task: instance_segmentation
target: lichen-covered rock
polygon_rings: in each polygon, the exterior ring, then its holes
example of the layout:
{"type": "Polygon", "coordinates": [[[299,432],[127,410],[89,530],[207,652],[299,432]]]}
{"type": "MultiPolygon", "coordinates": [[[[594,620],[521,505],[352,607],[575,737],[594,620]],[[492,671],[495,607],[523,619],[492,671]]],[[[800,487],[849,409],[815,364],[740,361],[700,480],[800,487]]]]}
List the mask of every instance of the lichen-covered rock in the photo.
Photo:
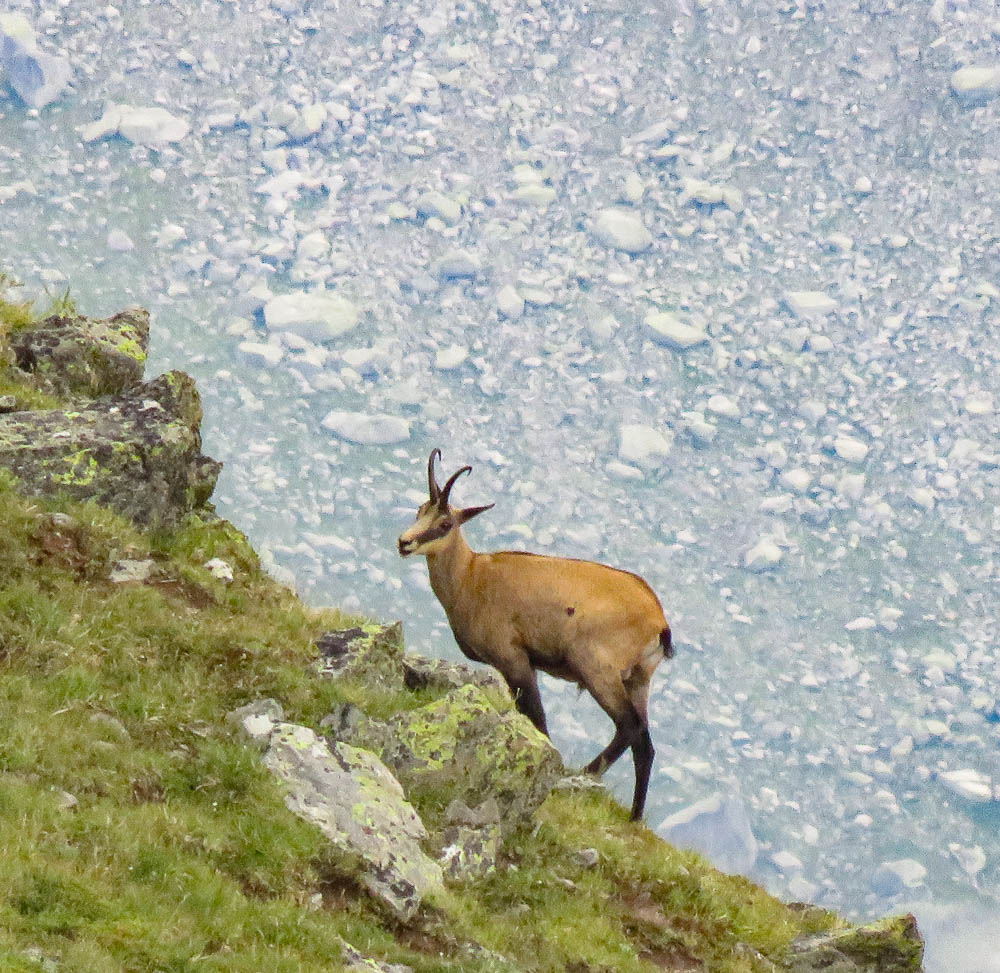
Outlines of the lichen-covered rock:
{"type": "Polygon", "coordinates": [[[133,308],[104,319],[93,319],[81,316],[54,316],[12,334],[10,344],[18,368],[33,374],[40,387],[65,395],[80,395],[93,398],[103,395],[123,394],[141,382],[147,354],[149,334],[149,313],[141,308],[133,308]]]}
{"type": "Polygon", "coordinates": [[[171,371],[122,395],[105,397],[77,408],[0,414],[0,464],[18,477],[25,491],[34,494],[65,494],[76,500],[93,500],[150,527],[176,523],[184,514],[205,504],[213,492],[221,464],[201,454],[201,405],[193,378],[182,372],[171,371]]]}
{"type": "Polygon", "coordinates": [[[386,689],[403,689],[403,637],[401,624],[397,622],[388,626],[371,625],[361,628],[325,632],[316,642],[322,657],[318,667],[321,673],[338,677],[358,678],[364,682],[386,689]]]}
{"type": "Polygon", "coordinates": [[[494,871],[502,840],[500,807],[492,796],[476,808],[470,808],[461,801],[456,800],[451,803],[445,813],[446,826],[440,836],[441,851],[439,858],[447,878],[460,881],[475,880],[486,876],[494,871]]]}
{"type": "Polygon", "coordinates": [[[413,973],[412,967],[401,964],[388,964],[366,956],[350,944],[344,940],[340,938],[341,957],[344,964],[344,969],[350,973],[413,973]]]}
{"type": "Polygon", "coordinates": [[[866,925],[811,936],[793,943],[787,969],[795,973],[811,973],[816,970],[825,973],[919,973],[922,969],[924,943],[912,914],[886,918],[866,925]]]}
{"type": "Polygon", "coordinates": [[[288,723],[277,723],[263,758],[265,765],[287,786],[286,805],[297,815],[318,825],[338,854],[340,864],[394,916],[405,921],[414,915],[425,895],[443,887],[441,867],[424,853],[419,843],[428,836],[421,819],[406,800],[399,782],[378,758],[369,752],[341,743],[326,744],[308,728],[288,723]]]}
{"type": "Polygon", "coordinates": [[[467,684],[430,704],[401,714],[382,724],[373,720],[359,727],[355,744],[376,751],[408,790],[463,800],[467,804],[477,804],[489,795],[496,799],[501,811],[501,826],[505,834],[528,819],[549,793],[562,771],[560,756],[551,743],[526,718],[512,709],[499,709],[483,689],[467,684]]]}
{"type": "Polygon", "coordinates": [[[430,658],[407,651],[402,658],[404,681],[407,688],[412,690],[433,689],[445,691],[469,684],[474,684],[486,688],[493,687],[506,692],[506,684],[497,671],[488,667],[475,668],[465,663],[451,663],[440,659],[430,658]]]}

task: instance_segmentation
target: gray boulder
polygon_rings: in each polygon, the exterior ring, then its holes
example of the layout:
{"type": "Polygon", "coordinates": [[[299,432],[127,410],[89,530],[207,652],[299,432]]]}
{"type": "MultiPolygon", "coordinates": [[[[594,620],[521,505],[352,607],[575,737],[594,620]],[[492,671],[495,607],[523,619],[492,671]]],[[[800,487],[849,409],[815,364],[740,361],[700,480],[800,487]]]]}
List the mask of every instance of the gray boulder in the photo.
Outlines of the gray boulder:
{"type": "Polygon", "coordinates": [[[291,811],[319,826],[338,854],[342,868],[362,885],[391,914],[402,921],[412,918],[426,895],[443,888],[441,867],[424,853],[419,843],[428,836],[420,818],[405,798],[399,782],[373,754],[342,743],[327,744],[306,727],[285,723],[276,723],[262,761],[287,788],[286,803],[291,811]]]}
{"type": "Polygon", "coordinates": [[[148,527],[175,524],[188,512],[206,504],[213,490],[222,465],[201,454],[201,405],[193,378],[182,372],[171,371],[122,395],[104,397],[76,409],[8,413],[0,416],[0,465],[18,476],[25,491],[32,494],[65,494],[77,500],[95,500],[148,527]]]}
{"type": "Polygon", "coordinates": [[[350,742],[379,754],[412,796],[427,794],[436,801],[458,799],[467,804],[477,805],[486,797],[494,797],[499,807],[502,832],[507,833],[530,819],[562,773],[562,764],[556,748],[523,716],[515,711],[507,696],[490,695],[479,686],[465,685],[433,703],[398,715],[383,723],[375,720],[358,721],[350,742]]]}
{"type": "Polygon", "coordinates": [[[10,347],[20,370],[32,373],[40,387],[64,395],[81,395],[89,398],[123,394],[141,382],[147,354],[150,322],[148,311],[134,308],[105,319],[93,319],[81,316],[53,316],[30,327],[17,331],[11,336],[10,347]]]}

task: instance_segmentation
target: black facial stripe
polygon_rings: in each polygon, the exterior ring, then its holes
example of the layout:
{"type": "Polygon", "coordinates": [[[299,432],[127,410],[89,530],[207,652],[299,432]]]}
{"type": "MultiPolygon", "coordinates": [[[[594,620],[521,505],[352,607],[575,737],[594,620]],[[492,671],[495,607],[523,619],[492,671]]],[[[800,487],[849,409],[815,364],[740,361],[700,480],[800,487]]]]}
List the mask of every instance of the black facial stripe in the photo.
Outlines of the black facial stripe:
{"type": "Polygon", "coordinates": [[[446,528],[442,523],[429,528],[416,536],[413,540],[418,544],[423,544],[440,538],[449,533],[452,528],[450,523],[446,528]]]}

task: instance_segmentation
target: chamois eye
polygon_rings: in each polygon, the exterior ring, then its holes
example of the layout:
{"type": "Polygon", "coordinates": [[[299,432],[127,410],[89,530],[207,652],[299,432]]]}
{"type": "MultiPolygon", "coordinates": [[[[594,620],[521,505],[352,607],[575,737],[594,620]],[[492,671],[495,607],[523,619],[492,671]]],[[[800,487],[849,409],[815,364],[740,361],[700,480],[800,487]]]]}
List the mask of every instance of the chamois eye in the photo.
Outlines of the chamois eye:
{"type": "Polygon", "coordinates": [[[446,519],[441,521],[440,525],[441,529],[446,530],[450,530],[453,525],[452,521],[450,519],[446,519]]]}

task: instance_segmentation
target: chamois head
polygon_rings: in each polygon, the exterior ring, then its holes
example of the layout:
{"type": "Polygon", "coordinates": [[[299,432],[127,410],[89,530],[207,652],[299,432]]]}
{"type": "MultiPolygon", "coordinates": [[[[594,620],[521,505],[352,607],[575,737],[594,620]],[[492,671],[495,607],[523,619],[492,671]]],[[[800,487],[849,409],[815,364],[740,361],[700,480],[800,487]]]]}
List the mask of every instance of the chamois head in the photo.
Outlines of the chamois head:
{"type": "Polygon", "coordinates": [[[438,486],[434,470],[435,459],[441,459],[441,450],[436,448],[431,451],[428,463],[428,476],[429,498],[419,507],[414,524],[400,535],[398,542],[399,554],[404,557],[414,554],[432,554],[444,547],[450,534],[464,523],[494,506],[493,504],[464,508],[455,508],[448,503],[452,487],[461,474],[471,472],[471,466],[463,466],[451,476],[443,487],[438,486]]]}

